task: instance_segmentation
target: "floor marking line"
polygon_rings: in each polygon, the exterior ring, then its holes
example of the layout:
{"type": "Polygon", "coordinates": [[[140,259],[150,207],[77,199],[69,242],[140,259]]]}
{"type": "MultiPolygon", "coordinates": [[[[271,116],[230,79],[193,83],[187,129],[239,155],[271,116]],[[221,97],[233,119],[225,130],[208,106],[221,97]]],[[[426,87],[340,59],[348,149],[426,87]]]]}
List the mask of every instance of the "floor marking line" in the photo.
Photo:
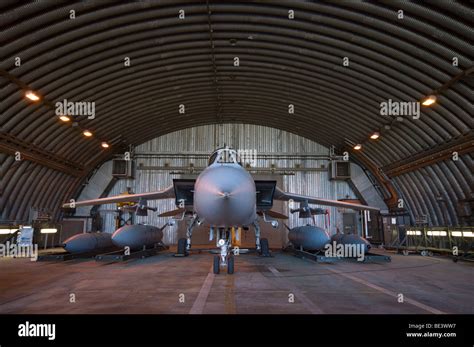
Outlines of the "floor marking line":
{"type": "Polygon", "coordinates": [[[225,303],[225,313],[228,314],[236,314],[235,295],[235,275],[228,275],[230,276],[226,276],[226,280],[225,299],[224,297],[225,303]]]}
{"type": "Polygon", "coordinates": [[[274,267],[270,265],[266,267],[271,271],[273,275],[282,281],[289,285],[291,291],[294,295],[297,300],[299,300],[304,304],[305,308],[311,312],[313,314],[320,314],[324,313],[322,309],[320,308],[311,300],[291,283],[284,278],[278,270],[274,267]]]}
{"type": "MultiPolygon", "coordinates": [[[[364,285],[381,292],[385,294],[393,297],[398,298],[398,294],[385,288],[379,286],[369,282],[363,279],[344,273],[338,271],[334,269],[327,268],[334,273],[342,276],[364,285]]],[[[438,314],[445,314],[445,312],[439,310],[424,304],[413,299],[406,298],[404,294],[404,302],[411,304],[415,306],[431,313],[438,314]]]]}
{"type": "Polygon", "coordinates": [[[212,267],[211,266],[211,270],[208,274],[205,280],[195,301],[189,313],[190,314],[202,314],[213,283],[215,275],[212,271],[212,267]]]}

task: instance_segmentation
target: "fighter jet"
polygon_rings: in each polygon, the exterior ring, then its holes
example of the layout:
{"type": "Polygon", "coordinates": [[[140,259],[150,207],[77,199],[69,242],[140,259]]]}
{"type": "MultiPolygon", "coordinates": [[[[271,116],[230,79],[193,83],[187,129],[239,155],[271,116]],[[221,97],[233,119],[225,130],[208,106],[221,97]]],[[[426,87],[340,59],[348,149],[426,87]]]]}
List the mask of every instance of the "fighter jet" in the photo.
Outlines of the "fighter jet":
{"type": "Polygon", "coordinates": [[[148,209],[146,200],[169,199],[175,199],[176,210],[164,212],[160,216],[178,217],[182,220],[189,215],[190,220],[185,239],[178,241],[178,252],[190,252],[193,231],[196,225],[204,225],[210,227],[210,239],[213,240],[215,235],[216,245],[220,250],[220,256],[214,257],[214,272],[219,274],[219,268],[227,266],[227,273],[234,273],[234,259],[231,253],[232,241],[232,229],[236,230],[253,228],[256,236],[256,248],[258,252],[263,247],[268,247],[268,243],[260,239],[260,228],[259,223],[262,219],[274,228],[278,228],[278,222],[275,218],[285,218],[286,216],[271,210],[274,200],[290,201],[338,207],[357,210],[367,210],[378,211],[378,208],[362,205],[284,192],[276,186],[276,181],[268,180],[255,180],[243,166],[240,156],[236,150],[225,146],[214,151],[210,157],[208,165],[199,175],[196,179],[173,179],[173,185],[161,191],[125,195],[68,203],[64,204],[63,208],[73,208],[79,206],[126,202],[137,202],[136,208],[137,214],[143,215],[148,209]]]}

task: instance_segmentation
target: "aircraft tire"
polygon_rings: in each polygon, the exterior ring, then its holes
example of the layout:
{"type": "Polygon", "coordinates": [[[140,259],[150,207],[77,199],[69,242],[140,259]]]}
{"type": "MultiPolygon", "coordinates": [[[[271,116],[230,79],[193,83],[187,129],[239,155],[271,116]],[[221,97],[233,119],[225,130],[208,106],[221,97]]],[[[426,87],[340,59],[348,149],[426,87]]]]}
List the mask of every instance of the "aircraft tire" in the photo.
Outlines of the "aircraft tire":
{"type": "Polygon", "coordinates": [[[270,254],[269,250],[269,246],[268,239],[264,238],[263,237],[260,241],[260,251],[262,256],[269,256],[270,254]]]}
{"type": "Polygon", "coordinates": [[[233,274],[234,272],[234,258],[235,257],[231,256],[228,258],[227,273],[229,274],[233,274]]]}
{"type": "Polygon", "coordinates": [[[214,256],[213,267],[213,273],[215,274],[219,274],[220,272],[220,256],[214,256]]]}
{"type": "Polygon", "coordinates": [[[186,238],[182,238],[178,240],[177,250],[177,254],[184,255],[186,255],[186,250],[187,240],[186,238]]]}

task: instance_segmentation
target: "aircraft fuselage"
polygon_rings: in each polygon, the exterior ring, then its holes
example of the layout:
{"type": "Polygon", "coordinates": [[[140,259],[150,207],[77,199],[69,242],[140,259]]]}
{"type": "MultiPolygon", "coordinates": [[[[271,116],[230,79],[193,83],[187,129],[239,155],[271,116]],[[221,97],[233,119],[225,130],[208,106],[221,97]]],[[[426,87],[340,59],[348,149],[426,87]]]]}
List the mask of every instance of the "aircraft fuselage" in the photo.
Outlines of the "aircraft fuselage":
{"type": "Polygon", "coordinates": [[[212,227],[238,227],[247,226],[253,223],[256,218],[256,191],[254,179],[244,168],[237,164],[233,163],[215,163],[207,167],[197,178],[194,187],[194,208],[200,219],[212,227]]]}

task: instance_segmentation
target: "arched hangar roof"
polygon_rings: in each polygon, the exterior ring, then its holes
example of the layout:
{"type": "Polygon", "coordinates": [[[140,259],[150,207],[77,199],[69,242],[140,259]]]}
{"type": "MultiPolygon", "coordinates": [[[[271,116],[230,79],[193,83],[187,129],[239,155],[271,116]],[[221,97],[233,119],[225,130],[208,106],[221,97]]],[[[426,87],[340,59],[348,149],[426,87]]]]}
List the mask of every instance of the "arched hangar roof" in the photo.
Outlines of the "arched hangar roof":
{"type": "Polygon", "coordinates": [[[343,151],[360,142],[364,147],[351,156],[371,171],[393,205],[395,197],[404,199],[412,217],[429,214],[433,224],[459,224],[458,201],[472,198],[472,63],[473,11],[468,3],[445,1],[383,1],[371,2],[349,1],[289,1],[226,1],[62,2],[50,1],[30,2],[2,1],[0,7],[2,22],[1,78],[2,98],[0,119],[2,178],[0,209],[5,220],[25,220],[30,206],[48,207],[57,212],[61,202],[76,195],[84,179],[97,165],[123,149],[123,144],[140,144],[152,138],[183,128],[206,124],[235,122],[265,125],[289,131],[343,151]],[[437,104],[422,109],[419,119],[380,115],[380,104],[388,100],[408,102],[418,101],[430,94],[437,95],[437,104]],[[55,114],[55,103],[64,100],[95,102],[95,119],[77,115],[74,125],[61,123],[55,114]],[[42,97],[36,104],[24,98],[25,90],[33,90],[42,97]],[[80,133],[86,128],[95,135],[87,140],[80,133]],[[377,141],[367,140],[374,131],[382,133],[377,141]],[[112,145],[107,151],[100,147],[102,140],[112,145]],[[452,151],[459,151],[459,160],[451,160],[452,151]],[[179,105],[184,105],[185,113],[180,113],[179,105]],[[16,151],[22,154],[21,160],[15,157],[16,151]]]}

